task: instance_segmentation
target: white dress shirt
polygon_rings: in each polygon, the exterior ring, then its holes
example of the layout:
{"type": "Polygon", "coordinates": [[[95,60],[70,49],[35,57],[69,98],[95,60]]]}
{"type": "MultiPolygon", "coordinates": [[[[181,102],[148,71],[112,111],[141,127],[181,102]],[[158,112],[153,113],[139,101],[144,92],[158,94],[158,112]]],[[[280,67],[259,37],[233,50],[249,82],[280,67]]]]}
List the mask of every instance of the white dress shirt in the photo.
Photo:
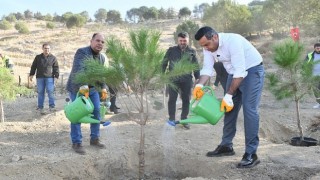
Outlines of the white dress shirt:
{"type": "Polygon", "coordinates": [[[203,63],[203,67],[200,72],[200,75],[204,75],[213,76],[214,72],[213,66],[215,58],[222,62],[228,74],[232,74],[233,78],[246,77],[248,69],[255,66],[259,65],[262,61],[262,57],[255,47],[247,40],[239,34],[229,33],[218,33],[219,37],[219,47],[215,52],[211,52],[207,50],[203,49],[204,60],[203,63]]]}

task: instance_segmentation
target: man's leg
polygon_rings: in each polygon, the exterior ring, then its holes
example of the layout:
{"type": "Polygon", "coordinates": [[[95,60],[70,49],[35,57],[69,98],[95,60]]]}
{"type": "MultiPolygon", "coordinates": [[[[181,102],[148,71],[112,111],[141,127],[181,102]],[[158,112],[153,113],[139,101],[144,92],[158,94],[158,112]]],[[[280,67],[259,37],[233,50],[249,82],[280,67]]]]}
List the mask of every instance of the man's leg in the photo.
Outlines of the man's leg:
{"type": "Polygon", "coordinates": [[[190,99],[191,89],[192,85],[192,81],[190,80],[191,81],[187,81],[179,84],[180,88],[182,103],[182,109],[181,116],[181,120],[186,119],[187,119],[189,113],[190,99]]]}
{"type": "Polygon", "coordinates": [[[259,129],[259,116],[258,111],[264,80],[264,71],[263,66],[256,66],[256,67],[249,68],[247,77],[244,79],[243,84],[240,88],[243,93],[243,111],[244,117],[245,137],[246,149],[246,153],[253,154],[255,154],[257,150],[259,143],[259,139],[258,135],[259,129]]]}
{"type": "Polygon", "coordinates": [[[237,166],[239,168],[250,168],[260,163],[257,154],[257,150],[259,143],[259,135],[258,137],[259,129],[259,117],[258,110],[262,91],[264,82],[264,70],[263,65],[258,65],[247,70],[248,74],[239,89],[243,92],[243,100],[242,98],[243,104],[244,123],[245,135],[245,152],[241,161],[237,166]]]}
{"type": "Polygon", "coordinates": [[[173,89],[173,88],[169,86],[168,88],[169,92],[168,108],[169,118],[169,120],[175,120],[176,107],[176,103],[178,94],[177,89],[173,89]]]}
{"type": "MultiPolygon", "coordinates": [[[[233,149],[233,144],[232,142],[236,132],[236,126],[238,114],[242,104],[241,100],[242,96],[242,94],[238,89],[235,94],[233,96],[234,108],[229,112],[225,113],[224,120],[223,133],[222,140],[220,144],[214,151],[209,151],[207,154],[208,157],[214,157],[227,156],[234,155],[235,153],[233,149]]],[[[233,78],[232,75],[229,75],[227,83],[227,87],[229,87],[233,78]]]]}
{"type": "Polygon", "coordinates": [[[49,107],[51,108],[55,108],[55,104],[54,89],[54,78],[45,78],[46,84],[46,89],[48,94],[49,102],[49,107]]]}
{"type": "MultiPolygon", "coordinates": [[[[232,147],[233,145],[232,141],[235,135],[236,131],[236,127],[238,115],[242,105],[242,94],[238,89],[233,96],[233,100],[234,106],[231,112],[226,112],[224,118],[224,124],[223,131],[222,142],[219,144],[222,146],[232,147]]],[[[229,74],[227,86],[228,88],[231,84],[231,83],[233,76],[229,74]]]]}
{"type": "MultiPolygon", "coordinates": [[[[74,150],[76,152],[80,154],[85,154],[85,151],[82,146],[82,140],[81,125],[80,123],[74,124],[71,123],[70,126],[70,135],[72,143],[72,147],[74,150]]],[[[76,93],[69,92],[69,96],[72,102],[73,101],[76,99],[76,93]]]]}
{"type": "Polygon", "coordinates": [[[43,109],[44,105],[45,93],[45,78],[36,78],[37,84],[38,101],[38,107],[39,109],[43,109]]]}

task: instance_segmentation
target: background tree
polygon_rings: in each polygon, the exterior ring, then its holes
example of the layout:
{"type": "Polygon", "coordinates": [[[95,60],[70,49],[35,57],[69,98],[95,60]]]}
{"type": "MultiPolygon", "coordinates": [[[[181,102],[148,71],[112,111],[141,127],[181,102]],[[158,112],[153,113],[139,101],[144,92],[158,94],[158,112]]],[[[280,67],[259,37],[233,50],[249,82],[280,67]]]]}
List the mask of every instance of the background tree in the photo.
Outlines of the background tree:
{"type": "Polygon", "coordinates": [[[90,18],[89,13],[87,11],[83,11],[79,14],[83,17],[84,17],[86,22],[88,22],[88,21],[90,18]]]}
{"type": "Polygon", "coordinates": [[[52,21],[53,19],[52,15],[49,13],[48,13],[44,16],[44,20],[47,21],[52,21]]]}
{"type": "Polygon", "coordinates": [[[35,13],[34,14],[34,18],[38,20],[44,20],[44,17],[41,12],[37,12],[35,13]]]}
{"type": "Polygon", "coordinates": [[[8,21],[4,19],[1,21],[0,22],[0,29],[5,31],[10,29],[14,26],[12,25],[10,25],[12,24],[8,21]]]}
{"type": "Polygon", "coordinates": [[[187,32],[189,35],[189,46],[193,46],[197,48],[201,48],[200,47],[197,42],[194,38],[195,33],[196,33],[199,28],[199,25],[194,22],[189,20],[190,21],[186,21],[176,27],[176,31],[174,33],[174,39],[177,45],[177,43],[178,33],[183,32],[187,32]]]}
{"type": "Polygon", "coordinates": [[[28,24],[22,21],[18,21],[15,25],[16,26],[14,26],[17,31],[22,34],[26,34],[30,32],[28,26],[26,25],[28,24]]]}
{"type": "Polygon", "coordinates": [[[250,31],[257,32],[257,33],[260,37],[262,31],[266,29],[267,28],[267,24],[265,22],[265,17],[262,13],[262,10],[263,6],[261,5],[253,5],[252,7],[251,5],[249,9],[252,15],[252,16],[250,20],[250,31]]]}
{"type": "Polygon", "coordinates": [[[53,17],[53,21],[58,22],[62,22],[62,16],[61,16],[56,13],[54,13],[53,17]]]}
{"type": "Polygon", "coordinates": [[[128,19],[129,20],[132,22],[137,23],[139,20],[139,13],[140,15],[139,10],[138,8],[133,8],[131,9],[130,10],[126,12],[126,16],[128,19]]]}
{"type": "Polygon", "coordinates": [[[19,20],[25,20],[24,14],[23,14],[19,12],[18,11],[15,15],[16,19],[19,20]]]}
{"type": "Polygon", "coordinates": [[[218,31],[227,32],[231,32],[241,34],[243,35],[249,32],[250,28],[250,22],[251,14],[247,7],[247,6],[242,5],[238,5],[238,4],[231,0],[220,0],[216,3],[212,3],[212,6],[210,7],[206,10],[203,18],[203,22],[208,25],[213,27],[214,28],[218,31]]]}
{"type": "Polygon", "coordinates": [[[203,18],[204,13],[207,9],[208,8],[211,6],[207,3],[203,3],[199,5],[199,8],[200,18],[203,18]]]}
{"type": "Polygon", "coordinates": [[[161,19],[167,19],[166,9],[165,11],[165,9],[161,7],[158,11],[158,18],[161,19]]]}
{"type": "Polygon", "coordinates": [[[106,23],[107,22],[110,24],[117,24],[122,22],[121,15],[119,11],[115,10],[110,10],[109,12],[108,10],[107,17],[106,23]]]}
{"type": "Polygon", "coordinates": [[[9,15],[5,17],[5,20],[9,21],[11,23],[18,21],[17,20],[14,14],[12,13],[9,14],[9,15]]]}
{"type": "Polygon", "coordinates": [[[46,28],[50,29],[54,29],[55,28],[55,24],[52,22],[47,22],[46,24],[46,28]]]}
{"type": "Polygon", "coordinates": [[[85,25],[86,21],[86,19],[82,16],[79,14],[73,14],[75,15],[71,15],[68,20],[67,19],[66,25],[68,29],[76,28],[77,34],[79,34],[79,29],[85,25]]]}
{"type": "Polygon", "coordinates": [[[175,19],[177,17],[177,13],[175,9],[171,7],[172,8],[168,8],[167,11],[167,19],[175,19]]]}
{"type": "Polygon", "coordinates": [[[158,12],[157,8],[153,7],[150,7],[145,13],[144,11],[143,18],[146,20],[157,20],[158,18],[158,12]]]}
{"type": "Polygon", "coordinates": [[[122,81],[125,81],[130,86],[133,91],[133,94],[129,94],[126,98],[130,103],[130,105],[126,104],[126,108],[128,112],[128,118],[134,121],[140,125],[140,142],[138,155],[139,157],[139,179],[145,179],[145,161],[144,157],[145,141],[145,130],[149,114],[150,89],[157,89],[157,87],[163,87],[163,83],[169,83],[171,86],[170,79],[177,76],[188,73],[196,69],[195,65],[190,63],[187,58],[183,59],[175,65],[174,70],[167,74],[162,73],[161,65],[164,56],[164,52],[159,47],[160,32],[145,30],[139,30],[136,32],[130,32],[130,46],[128,47],[121,44],[121,40],[113,38],[107,39],[108,55],[113,58],[111,59],[109,68],[99,65],[96,61],[88,61],[86,64],[86,70],[77,76],[77,80],[84,83],[92,82],[96,82],[96,79],[105,80],[107,84],[111,84],[119,89],[123,89],[122,81]]]}
{"type": "Polygon", "coordinates": [[[63,14],[62,13],[61,23],[66,24],[68,20],[73,14],[72,12],[67,12],[63,14]]]}
{"type": "Polygon", "coordinates": [[[33,12],[29,10],[25,10],[27,11],[24,11],[24,15],[27,20],[29,20],[33,18],[33,12]]]}
{"type": "Polygon", "coordinates": [[[94,15],[94,16],[96,20],[94,21],[99,22],[105,22],[107,18],[107,10],[103,8],[99,8],[101,9],[98,9],[94,15]]]}
{"type": "Polygon", "coordinates": [[[179,16],[179,17],[183,18],[187,19],[186,18],[190,17],[191,13],[191,11],[188,7],[184,7],[180,9],[178,14],[179,16]]]}

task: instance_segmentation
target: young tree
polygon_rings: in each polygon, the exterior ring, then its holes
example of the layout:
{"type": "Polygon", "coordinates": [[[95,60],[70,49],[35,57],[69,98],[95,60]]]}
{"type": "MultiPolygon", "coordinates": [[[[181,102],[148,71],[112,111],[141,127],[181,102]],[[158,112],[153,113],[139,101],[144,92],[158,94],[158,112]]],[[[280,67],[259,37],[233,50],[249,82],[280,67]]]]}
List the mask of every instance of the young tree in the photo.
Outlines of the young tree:
{"type": "Polygon", "coordinates": [[[10,72],[7,68],[1,67],[0,68],[0,89],[1,87],[0,95],[0,99],[1,117],[1,121],[3,124],[4,120],[4,115],[3,104],[3,100],[8,99],[12,99],[16,96],[15,95],[14,91],[12,91],[12,87],[14,83],[14,79],[10,72]]]}
{"type": "Polygon", "coordinates": [[[0,29],[6,31],[4,30],[8,30],[12,28],[13,26],[10,24],[11,23],[6,20],[4,18],[1,22],[0,20],[0,29]]]}
{"type": "Polygon", "coordinates": [[[86,64],[86,70],[77,76],[77,80],[84,83],[93,82],[100,83],[96,80],[103,81],[119,89],[123,89],[123,82],[126,82],[131,88],[133,94],[128,95],[126,99],[132,103],[126,107],[129,115],[128,117],[140,125],[140,143],[138,155],[139,157],[139,179],[144,179],[144,173],[145,161],[144,157],[145,141],[145,129],[149,114],[149,103],[150,89],[157,89],[157,87],[163,87],[164,82],[172,86],[170,79],[184,74],[189,73],[197,68],[197,66],[191,63],[188,58],[184,58],[176,64],[174,70],[167,74],[162,73],[161,65],[165,53],[159,49],[160,32],[142,29],[135,32],[133,31],[130,32],[130,46],[128,47],[124,46],[119,39],[111,38],[107,40],[108,53],[109,57],[112,57],[109,68],[103,67],[94,61],[88,61],[86,64]],[[134,119],[134,116],[138,110],[139,119],[134,119]]]}
{"type": "Polygon", "coordinates": [[[15,24],[15,29],[19,31],[18,32],[22,34],[26,34],[30,32],[26,23],[22,21],[20,21],[15,24]]]}
{"type": "Polygon", "coordinates": [[[301,125],[300,108],[300,102],[303,97],[307,94],[312,94],[312,90],[315,83],[316,85],[316,78],[312,76],[312,71],[313,63],[308,63],[303,60],[302,54],[304,49],[302,44],[295,42],[291,39],[283,42],[275,46],[274,51],[274,62],[280,67],[279,72],[275,73],[271,73],[266,76],[269,81],[268,87],[278,100],[286,98],[292,98],[295,103],[297,125],[300,135],[302,141],[304,137],[303,129],[301,125]]]}

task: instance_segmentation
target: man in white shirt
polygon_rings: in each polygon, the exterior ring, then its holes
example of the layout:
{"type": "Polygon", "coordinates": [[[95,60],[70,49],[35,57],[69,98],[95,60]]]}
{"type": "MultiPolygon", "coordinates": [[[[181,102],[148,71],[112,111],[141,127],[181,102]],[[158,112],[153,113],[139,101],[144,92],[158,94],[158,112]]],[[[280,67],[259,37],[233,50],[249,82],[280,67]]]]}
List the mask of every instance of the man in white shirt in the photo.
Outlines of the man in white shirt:
{"type": "Polygon", "coordinates": [[[203,48],[204,60],[199,80],[193,91],[193,98],[200,99],[203,93],[201,88],[214,73],[213,66],[215,57],[222,63],[229,74],[226,87],[226,93],[222,101],[220,110],[225,112],[223,132],[222,140],[219,146],[213,151],[207,153],[207,157],[229,156],[235,154],[232,141],[235,135],[237,118],[240,109],[243,104],[245,139],[245,153],[241,161],[237,165],[238,168],[252,168],[260,162],[256,153],[259,143],[259,139],[258,135],[259,129],[259,118],[258,109],[264,81],[264,69],[261,56],[254,46],[241,35],[230,33],[218,33],[210,27],[206,26],[199,29],[195,35],[195,38],[203,48]]]}

